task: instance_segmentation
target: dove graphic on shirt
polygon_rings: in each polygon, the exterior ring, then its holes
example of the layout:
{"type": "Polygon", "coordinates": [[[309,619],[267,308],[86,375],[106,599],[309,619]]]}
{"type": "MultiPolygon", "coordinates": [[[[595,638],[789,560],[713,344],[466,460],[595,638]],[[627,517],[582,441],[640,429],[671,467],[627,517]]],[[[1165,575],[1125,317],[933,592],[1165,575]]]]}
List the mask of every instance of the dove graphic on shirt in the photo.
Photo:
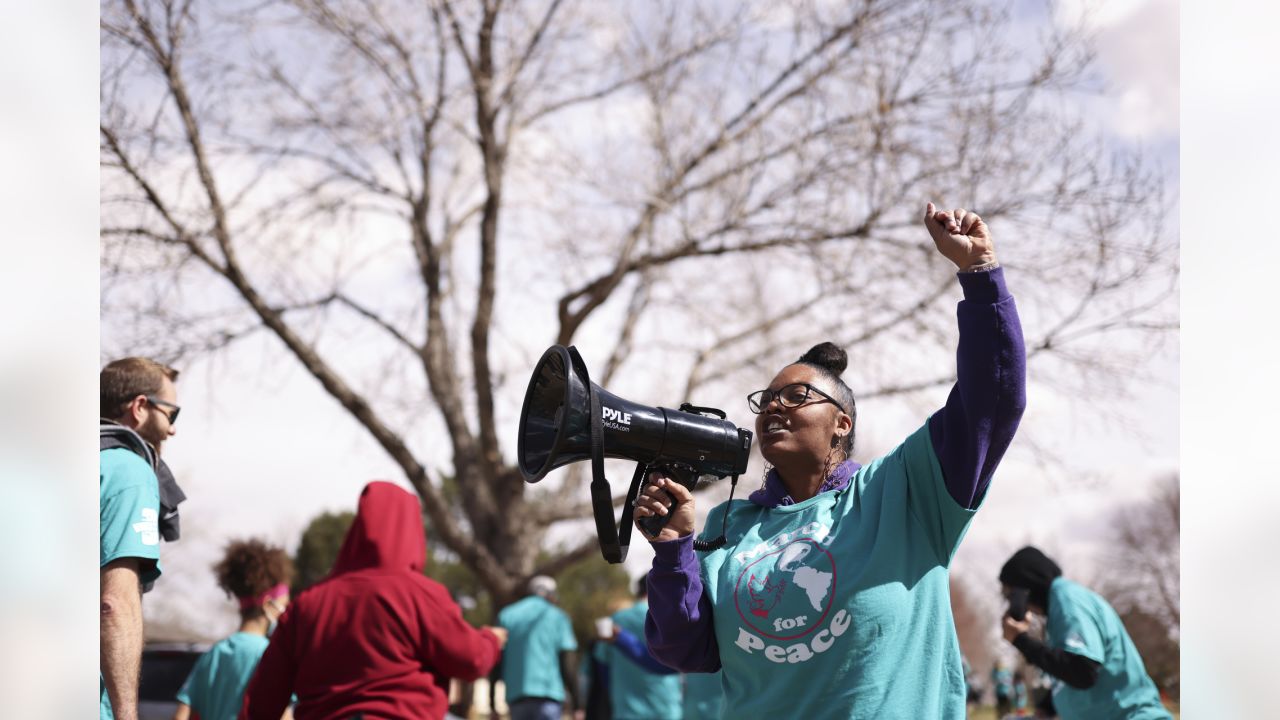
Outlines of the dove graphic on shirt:
{"type": "Polygon", "coordinates": [[[772,609],[777,605],[786,586],[786,581],[781,579],[774,582],[769,575],[762,581],[758,580],[753,573],[749,580],[747,589],[750,597],[750,612],[757,617],[767,617],[772,609]]]}

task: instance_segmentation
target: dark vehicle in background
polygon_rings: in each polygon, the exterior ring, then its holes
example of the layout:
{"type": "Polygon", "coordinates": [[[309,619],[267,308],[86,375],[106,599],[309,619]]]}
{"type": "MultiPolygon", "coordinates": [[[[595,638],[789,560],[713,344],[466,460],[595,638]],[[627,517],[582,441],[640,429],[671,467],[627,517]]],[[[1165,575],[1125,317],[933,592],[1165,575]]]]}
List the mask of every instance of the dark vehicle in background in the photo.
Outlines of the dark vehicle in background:
{"type": "Polygon", "coordinates": [[[144,647],[141,663],[141,676],[139,690],[139,720],[171,720],[178,705],[176,695],[200,656],[210,647],[206,643],[160,643],[149,643],[144,647]]]}

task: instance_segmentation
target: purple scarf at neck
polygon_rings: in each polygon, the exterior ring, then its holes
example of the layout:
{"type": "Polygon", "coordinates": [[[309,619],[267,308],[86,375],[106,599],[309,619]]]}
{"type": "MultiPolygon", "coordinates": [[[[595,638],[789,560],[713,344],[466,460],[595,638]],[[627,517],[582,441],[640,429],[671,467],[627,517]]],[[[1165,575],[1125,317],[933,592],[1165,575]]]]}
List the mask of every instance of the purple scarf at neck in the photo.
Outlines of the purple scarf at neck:
{"type": "MultiPolygon", "coordinates": [[[[748,499],[755,504],[768,508],[795,504],[795,500],[791,497],[779,475],[776,468],[771,468],[766,475],[763,486],[749,495],[748,499]]],[[[861,467],[859,463],[851,460],[846,460],[836,467],[821,485],[817,494],[835,490],[842,490],[847,487],[853,474],[861,467]]]]}

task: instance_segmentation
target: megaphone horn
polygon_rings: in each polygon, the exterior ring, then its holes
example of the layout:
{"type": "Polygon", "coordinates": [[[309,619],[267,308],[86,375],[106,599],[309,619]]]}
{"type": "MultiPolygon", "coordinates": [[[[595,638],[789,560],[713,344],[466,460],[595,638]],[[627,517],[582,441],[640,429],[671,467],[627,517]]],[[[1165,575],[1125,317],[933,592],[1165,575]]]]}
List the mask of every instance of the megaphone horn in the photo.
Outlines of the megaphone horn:
{"type": "MultiPolygon", "coordinates": [[[[679,410],[644,405],[625,400],[591,383],[585,364],[574,346],[553,345],[544,353],[533,372],[523,404],[519,426],[518,465],[526,482],[537,483],[553,469],[578,461],[592,461],[591,493],[597,532],[605,559],[614,564],[624,561],[629,545],[632,505],[647,469],[661,469],[691,489],[700,475],[735,478],[746,470],[753,434],[726,420],[723,412],[686,405],[679,410]],[[604,457],[628,459],[638,462],[619,525],[614,523],[611,492],[602,468],[604,457]],[[698,413],[715,412],[719,418],[698,413]]],[[[647,532],[655,536],[670,516],[654,516],[640,521],[647,532]]]]}

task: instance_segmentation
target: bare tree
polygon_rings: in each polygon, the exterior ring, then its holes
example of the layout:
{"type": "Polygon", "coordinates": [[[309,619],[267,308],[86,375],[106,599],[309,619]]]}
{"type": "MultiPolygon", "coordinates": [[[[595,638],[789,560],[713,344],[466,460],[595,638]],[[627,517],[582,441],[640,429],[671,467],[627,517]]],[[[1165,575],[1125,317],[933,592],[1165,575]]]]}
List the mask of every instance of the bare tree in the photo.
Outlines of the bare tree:
{"type": "Polygon", "coordinates": [[[601,384],[645,398],[727,398],[821,338],[842,342],[852,353],[859,396],[933,397],[954,378],[954,279],[918,225],[926,199],[977,209],[997,230],[1003,262],[1016,267],[1016,289],[1038,378],[1098,392],[1118,392],[1140,357],[1173,326],[1170,300],[1177,278],[1175,245],[1158,221],[1166,209],[1157,174],[1089,131],[1070,105],[1091,87],[1089,39],[1078,33],[1017,26],[1006,8],[977,0],[596,3],[570,0],[401,0],[196,3],[192,0],[105,0],[102,9],[103,312],[129,321],[118,342],[166,358],[218,350],[258,332],[272,335],[383,448],[421,495],[432,530],[502,602],[533,572],[553,572],[594,551],[594,538],[534,566],[547,527],[588,514],[580,484],[529,488],[511,461],[511,427],[532,361],[548,343],[581,342],[601,384]],[[425,422],[448,438],[447,457],[430,460],[409,432],[425,422]],[[441,495],[445,475],[467,489],[454,509],[441,495]]]}
{"type": "Polygon", "coordinates": [[[1176,698],[1180,687],[1180,491],[1179,476],[1175,474],[1163,479],[1150,499],[1117,509],[1115,513],[1113,542],[1104,566],[1111,569],[1100,577],[1099,589],[1120,615],[1151,676],[1161,688],[1176,698]]]}
{"type": "Polygon", "coordinates": [[[1180,624],[1180,477],[1175,473],[1161,481],[1152,496],[1146,501],[1117,509],[1115,515],[1113,543],[1105,566],[1113,569],[1101,579],[1107,596],[1118,609],[1134,607],[1160,619],[1169,634],[1176,638],[1180,624]]]}

